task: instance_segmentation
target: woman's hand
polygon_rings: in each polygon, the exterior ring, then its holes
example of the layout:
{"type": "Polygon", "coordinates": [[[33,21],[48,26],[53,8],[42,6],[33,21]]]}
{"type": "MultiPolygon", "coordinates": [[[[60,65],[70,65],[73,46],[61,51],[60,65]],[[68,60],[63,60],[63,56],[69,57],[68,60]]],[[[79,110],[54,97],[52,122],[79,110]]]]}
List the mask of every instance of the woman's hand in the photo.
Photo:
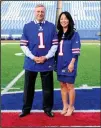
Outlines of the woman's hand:
{"type": "Polygon", "coordinates": [[[73,72],[74,68],[74,63],[70,63],[68,66],[68,72],[73,72]]]}

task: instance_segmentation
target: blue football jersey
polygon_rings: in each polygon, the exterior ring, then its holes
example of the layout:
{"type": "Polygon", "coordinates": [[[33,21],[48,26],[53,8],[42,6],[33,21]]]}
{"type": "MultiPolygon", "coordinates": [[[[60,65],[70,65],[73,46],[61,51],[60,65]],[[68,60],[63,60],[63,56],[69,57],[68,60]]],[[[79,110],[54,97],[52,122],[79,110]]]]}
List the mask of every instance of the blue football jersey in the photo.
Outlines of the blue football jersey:
{"type": "MultiPolygon", "coordinates": [[[[43,56],[45,56],[48,52],[51,49],[52,45],[58,45],[58,41],[57,36],[56,28],[54,24],[47,21],[43,22],[45,23],[38,24],[40,23],[36,23],[33,21],[30,22],[24,25],[23,32],[20,42],[20,46],[27,46],[32,53],[34,55],[38,57],[43,56]]],[[[45,71],[49,71],[53,70],[54,66],[54,57],[51,58],[47,60],[42,64],[38,64],[33,61],[35,60],[31,60],[29,57],[25,56],[24,67],[24,69],[32,71],[41,72],[45,71]]]]}
{"type": "Polygon", "coordinates": [[[77,58],[74,65],[74,69],[73,72],[69,73],[71,72],[68,72],[68,66],[70,63],[73,57],[77,56],[78,55],[80,55],[80,46],[81,48],[80,38],[78,32],[75,31],[73,37],[72,36],[71,40],[64,40],[64,38],[59,42],[58,53],[57,68],[57,75],[62,75],[71,76],[75,76],[77,73],[77,69],[78,57],[77,58]]]}

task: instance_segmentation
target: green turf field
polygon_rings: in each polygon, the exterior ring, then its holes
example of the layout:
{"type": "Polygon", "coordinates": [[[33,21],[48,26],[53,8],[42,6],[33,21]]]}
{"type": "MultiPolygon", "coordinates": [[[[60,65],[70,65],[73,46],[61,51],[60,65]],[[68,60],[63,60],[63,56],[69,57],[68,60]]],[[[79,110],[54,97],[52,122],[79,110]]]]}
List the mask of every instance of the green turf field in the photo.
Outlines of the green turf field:
{"type": "MultiPolygon", "coordinates": [[[[75,83],[75,87],[78,87],[82,85],[82,84],[86,84],[90,86],[100,86],[100,47],[97,43],[97,45],[87,45],[83,44],[81,47],[81,54],[79,58],[78,69],[78,75],[75,83]]],[[[24,55],[20,56],[16,56],[15,53],[22,53],[21,49],[20,48],[19,44],[8,44],[4,45],[1,45],[1,88],[5,88],[9,82],[11,82],[14,78],[15,77],[23,70],[23,67],[24,55]]],[[[23,76],[14,84],[13,88],[21,88],[19,89],[13,89],[13,90],[14,91],[23,90],[24,76],[23,76]]],[[[54,84],[55,88],[60,88],[59,83],[57,80],[56,74],[54,71],[54,84]]],[[[41,88],[41,84],[40,75],[38,75],[36,85],[36,89],[40,89],[41,88]]],[[[9,90],[9,91],[13,91],[11,90],[9,90]]]]}

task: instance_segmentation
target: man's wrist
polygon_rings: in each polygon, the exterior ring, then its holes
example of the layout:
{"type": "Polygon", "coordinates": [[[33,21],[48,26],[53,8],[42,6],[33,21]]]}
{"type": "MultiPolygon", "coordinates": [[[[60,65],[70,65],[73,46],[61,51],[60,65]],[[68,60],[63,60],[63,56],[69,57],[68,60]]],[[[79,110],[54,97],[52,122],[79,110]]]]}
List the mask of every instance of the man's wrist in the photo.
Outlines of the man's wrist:
{"type": "Polygon", "coordinates": [[[44,56],[47,61],[49,58],[47,55],[45,56],[44,56]]]}

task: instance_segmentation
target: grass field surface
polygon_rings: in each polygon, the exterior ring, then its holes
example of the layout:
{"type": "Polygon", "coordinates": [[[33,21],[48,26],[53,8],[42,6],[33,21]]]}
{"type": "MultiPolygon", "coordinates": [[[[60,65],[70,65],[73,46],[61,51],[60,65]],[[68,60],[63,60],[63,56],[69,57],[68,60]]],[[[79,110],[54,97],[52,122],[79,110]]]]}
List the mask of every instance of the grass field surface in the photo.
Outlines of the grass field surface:
{"type": "MultiPolygon", "coordinates": [[[[98,44],[94,45],[81,44],[81,55],[79,56],[78,69],[78,75],[76,79],[75,86],[75,87],[79,87],[84,84],[87,84],[89,86],[100,86],[100,46],[98,44]]],[[[10,40],[8,43],[8,44],[5,44],[1,45],[1,88],[5,88],[8,84],[9,83],[23,70],[24,56],[24,54],[20,55],[22,56],[17,56],[14,54],[18,53],[22,53],[21,49],[20,48],[19,43],[17,44],[11,44],[9,45],[10,40]]],[[[24,78],[24,74],[13,86],[13,91],[23,90],[24,78]]],[[[36,89],[41,89],[41,82],[40,75],[39,73],[37,78],[36,85],[36,89]]],[[[54,88],[60,88],[59,82],[57,81],[57,77],[55,71],[54,74],[54,88]]],[[[11,89],[8,91],[12,91],[11,89]]],[[[7,43],[7,41],[5,42],[7,43]]]]}

